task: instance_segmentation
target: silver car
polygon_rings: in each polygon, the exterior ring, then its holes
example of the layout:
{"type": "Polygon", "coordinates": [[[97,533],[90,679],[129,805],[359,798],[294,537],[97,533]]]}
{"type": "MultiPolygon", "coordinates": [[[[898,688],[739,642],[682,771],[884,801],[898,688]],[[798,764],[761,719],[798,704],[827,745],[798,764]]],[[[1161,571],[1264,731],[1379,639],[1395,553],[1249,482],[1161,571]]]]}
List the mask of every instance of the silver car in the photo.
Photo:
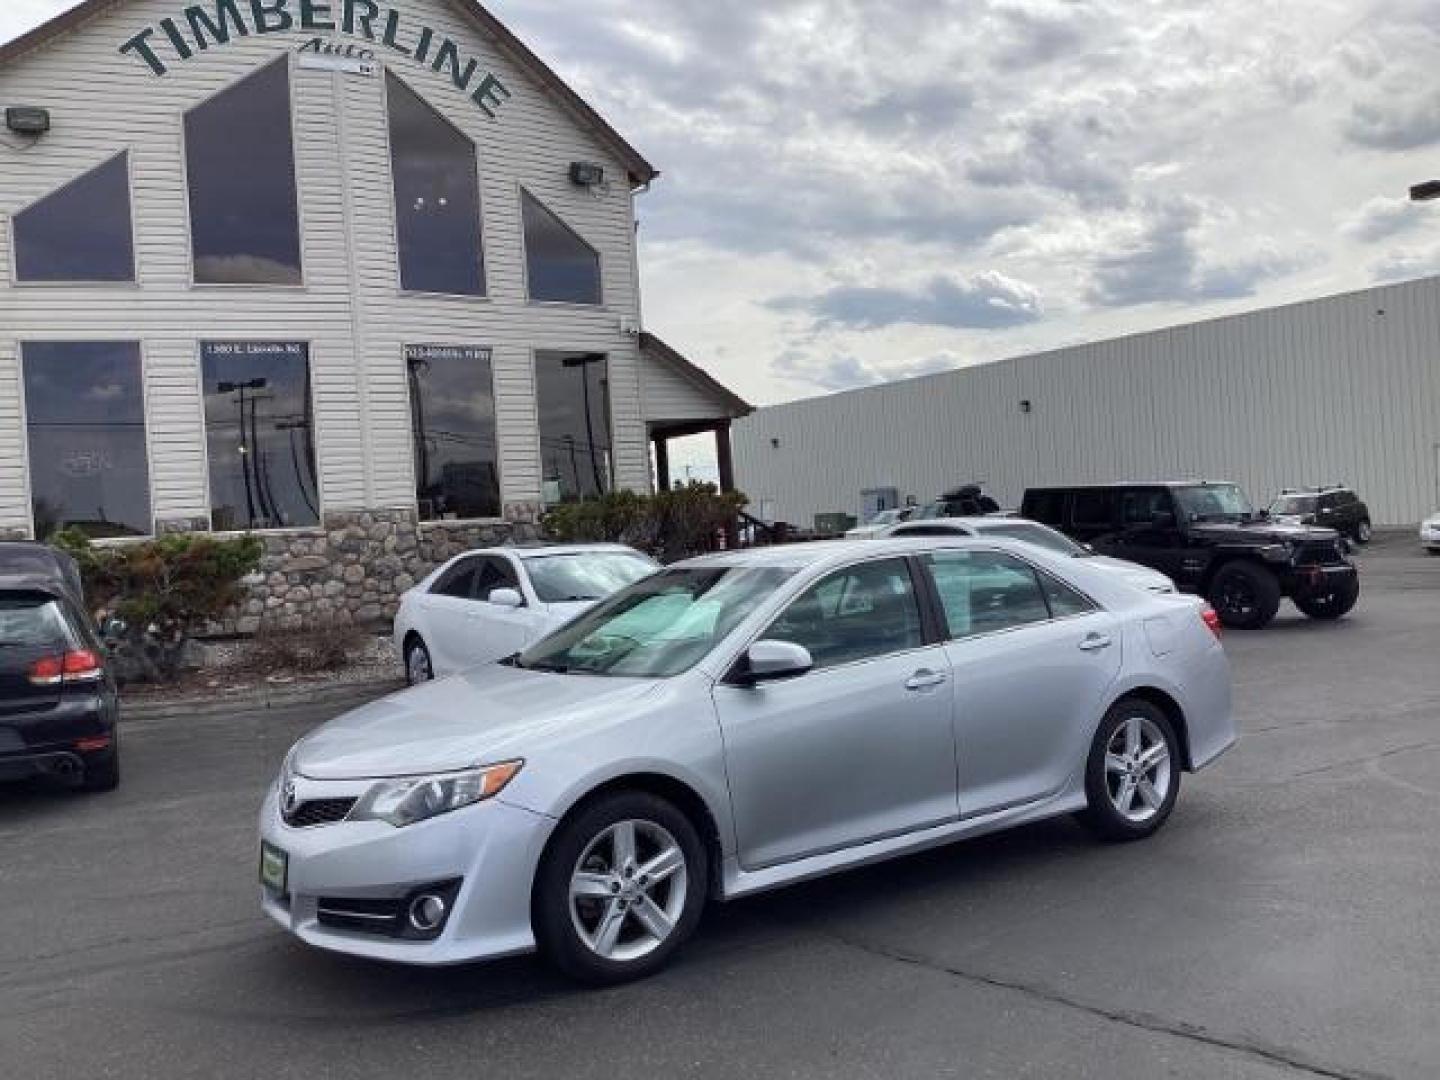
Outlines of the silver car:
{"type": "Polygon", "coordinates": [[[1081,561],[1011,540],[929,538],[799,545],[705,557],[665,569],[621,591],[514,658],[402,692],[326,723],[292,748],[260,814],[262,906],[282,926],[315,946],[383,960],[448,965],[540,949],[566,972],[593,983],[631,979],[659,968],[694,930],[708,898],[733,898],[1054,815],[1076,813],[1101,836],[1125,841],[1153,834],[1173,811],[1182,772],[1204,767],[1234,742],[1230,677],[1214,613],[1197,597],[1149,594],[1081,561]]]}

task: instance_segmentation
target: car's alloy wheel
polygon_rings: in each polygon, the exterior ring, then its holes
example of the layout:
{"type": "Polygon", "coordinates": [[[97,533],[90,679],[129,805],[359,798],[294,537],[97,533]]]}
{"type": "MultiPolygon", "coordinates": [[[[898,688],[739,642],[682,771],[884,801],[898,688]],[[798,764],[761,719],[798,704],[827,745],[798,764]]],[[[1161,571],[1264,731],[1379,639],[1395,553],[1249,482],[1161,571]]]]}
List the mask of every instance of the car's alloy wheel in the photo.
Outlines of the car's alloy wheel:
{"type": "Polygon", "coordinates": [[[422,641],[416,640],[407,648],[405,661],[407,681],[411,686],[430,681],[434,678],[432,662],[428,649],[422,641]]]}
{"type": "Polygon", "coordinates": [[[1280,584],[1268,570],[1244,561],[1232,561],[1218,570],[1207,593],[1207,598],[1220,616],[1225,626],[1243,629],[1258,629],[1270,623],[1278,610],[1281,594],[1280,584]]]}
{"type": "Polygon", "coordinates": [[[580,855],[571,874],[569,901],[572,924],[581,941],[601,960],[624,962],[640,959],[660,948],[674,933],[685,908],[689,877],[685,854],[676,840],[664,827],[652,821],[630,820],[618,822],[597,835],[580,855]]]}
{"type": "Polygon", "coordinates": [[[1155,833],[1169,817],[1178,796],[1183,760],[1174,729],[1165,713],[1151,701],[1129,697],[1113,705],[1100,724],[1087,757],[1085,780],[1087,806],[1078,816],[1085,825],[1103,838],[1114,840],[1137,840],[1155,833]]]}

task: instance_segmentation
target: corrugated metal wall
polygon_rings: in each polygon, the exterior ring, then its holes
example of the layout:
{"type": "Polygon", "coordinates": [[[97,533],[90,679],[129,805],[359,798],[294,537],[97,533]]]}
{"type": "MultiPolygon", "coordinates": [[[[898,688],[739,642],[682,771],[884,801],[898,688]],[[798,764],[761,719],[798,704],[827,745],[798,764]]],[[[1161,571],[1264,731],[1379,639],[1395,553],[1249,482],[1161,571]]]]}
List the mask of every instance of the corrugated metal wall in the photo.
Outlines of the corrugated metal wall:
{"type": "Polygon", "coordinates": [[[763,409],[734,427],[738,486],[776,518],[808,525],[817,511],[859,512],[861,489],[893,486],[926,502],[947,486],[984,479],[1003,505],[1016,505],[1027,486],[1057,482],[1200,477],[1240,481],[1257,501],[1267,500],[1285,485],[1343,481],[1356,486],[1379,524],[1414,523],[1440,505],[1440,278],[1429,278],[763,409]]]}
{"type": "Polygon", "coordinates": [[[376,46],[377,56],[478,145],[488,298],[478,299],[402,294],[398,284],[383,80],[291,68],[305,281],[304,287],[192,286],[181,127],[183,112],[316,35],[300,31],[242,37],[178,63],[162,79],[116,49],[136,32],[184,9],[176,0],[132,0],[0,71],[0,100],[47,106],[55,129],[28,151],[0,150],[0,527],[30,527],[18,357],[23,340],[120,339],[144,342],[153,512],[159,520],[208,515],[203,409],[198,380],[198,339],[279,338],[310,342],[323,505],[328,510],[413,506],[415,498],[403,345],[427,342],[492,346],[504,500],[537,501],[542,487],[532,360],[535,350],[576,350],[608,353],[617,484],[642,490],[651,482],[636,340],[620,330],[621,320],[639,323],[633,208],[621,163],[447,3],[417,1],[404,5],[405,16],[457,41],[514,93],[492,123],[442,74],[376,46]],[[123,149],[130,150],[138,286],[13,286],[7,217],[123,149]],[[527,303],[520,211],[523,184],[602,253],[604,307],[527,303]],[[568,166],[574,159],[600,162],[613,182],[601,198],[568,183],[568,166]]]}

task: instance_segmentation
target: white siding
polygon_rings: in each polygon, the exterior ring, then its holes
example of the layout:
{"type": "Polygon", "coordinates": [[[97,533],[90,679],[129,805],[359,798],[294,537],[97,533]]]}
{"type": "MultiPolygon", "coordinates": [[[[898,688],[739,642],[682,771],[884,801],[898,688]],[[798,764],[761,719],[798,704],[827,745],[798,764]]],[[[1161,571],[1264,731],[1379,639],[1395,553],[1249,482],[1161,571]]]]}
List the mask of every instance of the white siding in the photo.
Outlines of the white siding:
{"type": "Polygon", "coordinates": [[[708,420],[716,418],[717,408],[713,393],[701,387],[668,364],[642,353],[640,363],[643,374],[643,410],[646,421],[663,421],[708,420]]]}
{"type": "Polygon", "coordinates": [[[202,406],[198,391],[198,340],[205,338],[281,338],[310,342],[323,508],[335,510],[414,505],[404,344],[445,342],[493,346],[504,501],[537,501],[540,483],[531,351],[539,348],[609,353],[616,466],[618,484],[643,489],[649,477],[636,343],[620,331],[621,321],[638,322],[632,201],[620,162],[450,6],[436,1],[401,4],[410,23],[424,22],[480,60],[513,94],[491,122],[445,76],[376,44],[377,57],[478,144],[488,298],[406,296],[398,289],[383,77],[365,78],[291,67],[306,284],[298,288],[192,287],[181,130],[183,111],[315,35],[300,32],[241,38],[174,64],[163,78],[116,50],[138,30],[184,10],[180,0],[133,0],[0,70],[0,100],[40,104],[52,110],[54,130],[28,152],[0,151],[0,528],[29,526],[17,405],[16,350],[25,339],[118,338],[145,342],[155,517],[201,517],[208,512],[202,406]],[[9,215],[120,149],[131,149],[139,287],[14,286],[9,251],[9,215]],[[530,305],[526,298],[519,202],[523,184],[602,253],[603,308],[530,305]],[[598,196],[568,183],[568,164],[574,160],[598,161],[614,183],[598,196]]]}
{"type": "Polygon", "coordinates": [[[1200,477],[1240,481],[1256,500],[1267,500],[1285,485],[1343,482],[1355,485],[1379,524],[1411,524],[1440,506],[1440,277],[1045,353],[761,410],[735,425],[737,485],[782,520],[808,525],[817,511],[859,512],[861,489],[893,486],[923,502],[961,481],[985,480],[1003,505],[1016,505],[1026,487],[1061,482],[1200,477]],[[1031,400],[1033,412],[1022,414],[1020,401],[1031,400]]]}

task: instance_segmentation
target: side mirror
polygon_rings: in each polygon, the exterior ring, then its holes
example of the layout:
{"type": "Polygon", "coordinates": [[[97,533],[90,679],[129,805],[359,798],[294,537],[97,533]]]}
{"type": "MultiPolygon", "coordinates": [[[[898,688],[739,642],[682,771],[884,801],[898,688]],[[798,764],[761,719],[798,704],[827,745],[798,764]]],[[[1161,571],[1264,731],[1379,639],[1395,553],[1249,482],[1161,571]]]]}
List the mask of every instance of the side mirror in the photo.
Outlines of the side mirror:
{"type": "Polygon", "coordinates": [[[1152,516],[1152,525],[1157,528],[1172,528],[1176,526],[1177,522],[1176,515],[1170,511],[1156,511],[1152,516]]]}
{"type": "Polygon", "coordinates": [[[764,640],[753,643],[746,654],[746,679],[752,683],[774,681],[797,677],[810,671],[814,666],[813,658],[807,649],[797,644],[782,641],[764,640]]]}
{"type": "Polygon", "coordinates": [[[512,588],[500,588],[491,591],[487,599],[490,604],[500,607],[515,609],[524,606],[524,600],[520,593],[512,588]]]}

